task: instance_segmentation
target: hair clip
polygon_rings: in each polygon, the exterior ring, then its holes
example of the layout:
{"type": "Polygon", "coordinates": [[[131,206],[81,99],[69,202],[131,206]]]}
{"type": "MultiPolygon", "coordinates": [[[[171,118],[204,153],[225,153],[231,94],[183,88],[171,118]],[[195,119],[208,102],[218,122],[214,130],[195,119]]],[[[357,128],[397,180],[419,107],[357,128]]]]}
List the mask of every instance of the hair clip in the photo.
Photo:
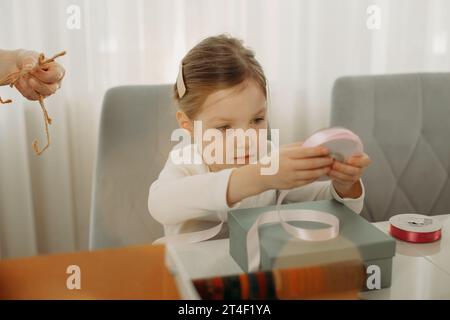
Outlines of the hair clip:
{"type": "Polygon", "coordinates": [[[186,88],[184,83],[183,74],[183,64],[181,61],[177,80],[177,87],[178,95],[180,99],[184,96],[186,92],[186,88]]]}

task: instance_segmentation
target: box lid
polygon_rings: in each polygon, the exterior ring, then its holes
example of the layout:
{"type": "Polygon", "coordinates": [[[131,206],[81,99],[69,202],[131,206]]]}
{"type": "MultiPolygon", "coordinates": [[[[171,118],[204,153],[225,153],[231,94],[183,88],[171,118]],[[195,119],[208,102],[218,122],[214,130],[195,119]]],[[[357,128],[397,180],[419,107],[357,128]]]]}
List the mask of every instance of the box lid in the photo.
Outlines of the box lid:
{"type": "MultiPolygon", "coordinates": [[[[340,232],[337,238],[325,241],[306,241],[292,238],[283,228],[280,223],[264,225],[259,228],[262,266],[264,259],[276,260],[293,258],[297,259],[301,255],[303,262],[319,263],[347,259],[361,259],[365,261],[385,258],[389,258],[395,255],[395,240],[374,226],[369,222],[342,204],[334,200],[315,201],[287,204],[280,206],[280,210],[293,209],[306,209],[324,211],[334,215],[340,220],[340,232]]],[[[233,221],[229,226],[242,228],[242,232],[247,232],[261,213],[276,209],[276,206],[255,208],[237,209],[229,212],[228,219],[233,221]]],[[[307,228],[315,228],[327,226],[312,222],[296,222],[288,222],[296,226],[307,228]]]]}

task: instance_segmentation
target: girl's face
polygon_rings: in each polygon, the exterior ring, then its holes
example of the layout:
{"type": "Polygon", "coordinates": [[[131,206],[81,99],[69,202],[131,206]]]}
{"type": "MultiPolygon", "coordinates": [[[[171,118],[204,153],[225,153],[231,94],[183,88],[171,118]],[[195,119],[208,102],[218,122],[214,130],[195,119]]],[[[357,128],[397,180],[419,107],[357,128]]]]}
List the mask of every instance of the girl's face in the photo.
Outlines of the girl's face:
{"type": "Polygon", "coordinates": [[[263,129],[267,129],[267,108],[266,99],[264,93],[255,81],[251,80],[247,80],[236,86],[231,88],[219,90],[209,95],[205,101],[200,111],[194,120],[202,122],[202,138],[203,155],[208,154],[216,155],[218,148],[222,147],[222,150],[220,163],[213,163],[203,157],[211,171],[215,172],[228,168],[242,166],[257,158],[257,148],[260,137],[259,130],[263,129]],[[221,132],[222,143],[215,143],[213,138],[209,141],[205,141],[204,132],[209,129],[216,129],[215,133],[221,132]],[[240,135],[234,130],[226,130],[229,129],[242,129],[244,133],[249,129],[254,129],[255,135],[240,135]],[[206,152],[208,145],[211,152],[206,152]]]}

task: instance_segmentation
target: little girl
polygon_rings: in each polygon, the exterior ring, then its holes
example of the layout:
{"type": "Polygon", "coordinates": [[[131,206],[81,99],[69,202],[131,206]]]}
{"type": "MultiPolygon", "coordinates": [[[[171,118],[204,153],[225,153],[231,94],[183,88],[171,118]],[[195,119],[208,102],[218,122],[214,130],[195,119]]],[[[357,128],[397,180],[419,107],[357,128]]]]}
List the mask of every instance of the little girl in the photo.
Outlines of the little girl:
{"type": "MultiPolygon", "coordinates": [[[[364,188],[360,178],[364,169],[371,162],[366,154],[350,158],[344,163],[333,160],[329,155],[329,151],[322,147],[307,148],[298,143],[281,146],[278,151],[278,171],[271,175],[261,175],[262,161],[251,161],[252,155],[247,145],[241,155],[231,158],[235,162],[225,161],[206,161],[204,155],[199,155],[202,161],[193,163],[178,163],[170,156],[158,178],[150,187],[148,206],[151,215],[164,226],[165,236],[204,230],[227,220],[227,211],[238,208],[269,206],[276,203],[277,189],[291,189],[283,202],[296,202],[334,199],[344,204],[356,213],[360,213],[363,206],[364,188]],[[325,175],[329,175],[330,181],[315,181],[325,175]]],[[[252,51],[244,46],[240,40],[224,35],[204,39],[188,52],[182,61],[177,81],[174,87],[174,94],[179,110],[175,115],[180,127],[194,137],[194,121],[201,124],[203,130],[214,129],[224,133],[231,129],[254,130],[259,131],[268,127],[267,116],[267,82],[262,68],[252,51]]],[[[192,145],[191,152],[198,152],[198,146],[192,145]]],[[[202,146],[207,146],[209,141],[201,141],[202,146]]],[[[226,227],[225,229],[219,237],[226,235],[226,227]]],[[[173,151],[182,147],[178,144],[173,151]]]]}

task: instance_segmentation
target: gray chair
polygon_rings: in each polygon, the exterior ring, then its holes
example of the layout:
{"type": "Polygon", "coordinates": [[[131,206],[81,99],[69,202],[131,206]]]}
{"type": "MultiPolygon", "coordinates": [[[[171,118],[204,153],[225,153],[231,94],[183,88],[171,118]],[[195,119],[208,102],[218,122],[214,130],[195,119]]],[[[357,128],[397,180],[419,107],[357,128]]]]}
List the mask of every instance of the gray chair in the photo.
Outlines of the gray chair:
{"type": "Polygon", "coordinates": [[[170,138],[173,129],[177,127],[175,116],[176,109],[171,98],[171,85],[143,85],[118,87],[108,90],[104,98],[101,119],[91,207],[90,236],[89,243],[90,249],[109,247],[116,247],[142,243],[150,243],[157,238],[163,235],[162,226],[152,218],[147,209],[148,190],[151,183],[157,178],[167,159],[170,149],[175,142],[171,143],[170,138]]]}
{"type": "Polygon", "coordinates": [[[373,160],[363,177],[367,194],[362,215],[371,221],[386,220],[394,214],[412,212],[433,215],[450,213],[450,185],[449,181],[450,159],[450,73],[420,73],[412,74],[342,77],[336,80],[332,95],[332,104],[331,125],[344,126],[354,131],[362,138],[366,152],[373,160]]]}

